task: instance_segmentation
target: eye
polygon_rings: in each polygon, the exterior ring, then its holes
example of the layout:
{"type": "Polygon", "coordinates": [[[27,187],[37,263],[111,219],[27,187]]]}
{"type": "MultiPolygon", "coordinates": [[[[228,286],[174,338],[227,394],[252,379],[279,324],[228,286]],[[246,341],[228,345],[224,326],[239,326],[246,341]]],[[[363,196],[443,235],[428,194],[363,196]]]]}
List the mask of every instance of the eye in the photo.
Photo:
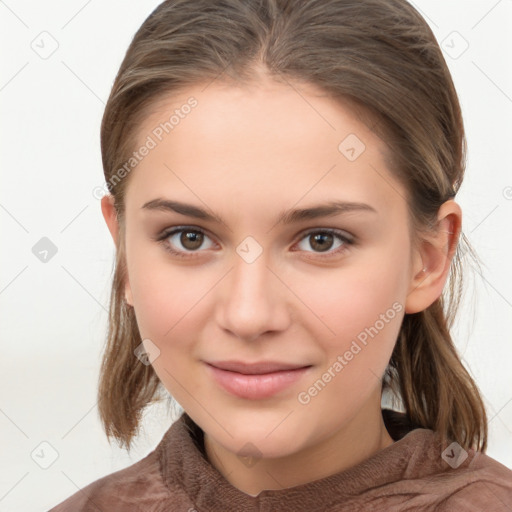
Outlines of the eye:
{"type": "MultiPolygon", "coordinates": [[[[205,241],[205,238],[210,239],[202,229],[189,227],[179,227],[164,231],[161,235],[157,237],[157,241],[163,244],[165,249],[172,254],[181,257],[194,257],[205,241]]],[[[214,245],[212,244],[206,248],[210,248],[214,245]]]]}
{"type": "Polygon", "coordinates": [[[343,232],[332,229],[316,229],[309,231],[304,235],[299,244],[300,250],[317,254],[321,257],[330,257],[341,253],[347,250],[354,242],[352,238],[343,232]],[[306,242],[314,251],[310,251],[305,248],[303,243],[306,242]],[[321,253],[327,253],[325,256],[321,253]],[[334,247],[335,250],[330,250],[334,247]],[[336,246],[336,239],[338,243],[336,246]],[[300,244],[304,246],[300,247],[300,244]]]}
{"type": "MultiPolygon", "coordinates": [[[[160,235],[156,237],[156,240],[163,245],[165,250],[176,256],[186,258],[198,256],[201,248],[208,249],[214,246],[209,236],[201,228],[182,226],[166,230],[160,235]],[[206,239],[211,241],[206,247],[202,247],[206,239]]],[[[313,252],[318,258],[329,258],[344,252],[348,250],[348,246],[353,245],[354,241],[352,237],[344,232],[333,229],[320,229],[316,228],[305,233],[298,244],[300,250],[307,252],[313,252]],[[311,251],[304,247],[304,242],[314,249],[311,251]]]]}

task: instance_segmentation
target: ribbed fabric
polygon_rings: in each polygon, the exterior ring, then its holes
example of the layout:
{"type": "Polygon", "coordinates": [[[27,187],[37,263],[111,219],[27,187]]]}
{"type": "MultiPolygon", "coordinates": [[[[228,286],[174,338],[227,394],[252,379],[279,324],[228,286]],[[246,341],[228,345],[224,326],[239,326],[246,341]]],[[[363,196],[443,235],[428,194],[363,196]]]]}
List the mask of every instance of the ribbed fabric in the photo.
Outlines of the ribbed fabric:
{"type": "Polygon", "coordinates": [[[438,435],[431,430],[416,428],[365,461],[347,470],[309,483],[279,490],[267,490],[254,497],[244,493],[229,483],[205,457],[201,431],[184,412],[171,426],[155,449],[143,459],[129,467],[98,479],[54,508],[49,512],[266,512],[274,511],[283,512],[433,511],[442,512],[464,511],[468,512],[512,512],[512,471],[486,455],[470,450],[467,458],[458,468],[453,468],[442,458],[444,448],[438,435]]]}

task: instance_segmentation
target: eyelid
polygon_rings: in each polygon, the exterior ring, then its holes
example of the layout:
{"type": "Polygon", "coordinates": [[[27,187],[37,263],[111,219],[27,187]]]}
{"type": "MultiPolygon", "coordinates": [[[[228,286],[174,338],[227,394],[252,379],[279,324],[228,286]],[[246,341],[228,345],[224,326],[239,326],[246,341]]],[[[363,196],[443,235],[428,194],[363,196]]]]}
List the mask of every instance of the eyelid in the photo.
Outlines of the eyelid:
{"type": "Polygon", "coordinates": [[[154,237],[157,241],[160,240],[165,239],[172,235],[182,231],[195,231],[203,234],[211,238],[212,238],[207,230],[198,226],[190,225],[177,225],[167,228],[166,228],[154,237]]]}
{"type": "MultiPolygon", "coordinates": [[[[329,228],[313,227],[300,232],[295,241],[292,247],[296,245],[313,233],[329,233],[341,240],[344,246],[333,251],[329,250],[324,253],[312,251],[303,251],[315,255],[315,258],[327,258],[332,257],[348,249],[347,246],[355,244],[355,237],[346,231],[335,228],[329,228]]],[[[154,240],[162,244],[167,251],[175,255],[186,258],[192,258],[200,254],[202,250],[192,251],[174,250],[166,240],[171,236],[177,233],[187,231],[193,231],[201,233],[209,238],[213,241],[213,238],[206,229],[192,225],[180,225],[167,228],[154,237],[154,240]]]]}
{"type": "Polygon", "coordinates": [[[349,233],[343,230],[335,228],[329,228],[310,228],[300,233],[299,241],[309,235],[313,233],[328,233],[336,235],[350,243],[354,242],[355,237],[349,233]]]}

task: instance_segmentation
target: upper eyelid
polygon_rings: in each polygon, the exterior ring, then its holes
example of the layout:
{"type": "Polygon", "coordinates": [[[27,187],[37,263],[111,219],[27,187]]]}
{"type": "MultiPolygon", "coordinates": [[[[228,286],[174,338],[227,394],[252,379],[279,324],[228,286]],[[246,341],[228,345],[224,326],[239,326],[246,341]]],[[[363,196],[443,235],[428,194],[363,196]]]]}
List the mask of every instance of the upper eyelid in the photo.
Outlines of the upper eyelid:
{"type": "Polygon", "coordinates": [[[308,228],[300,233],[301,239],[306,236],[312,233],[321,232],[327,232],[332,233],[335,235],[340,236],[352,241],[356,237],[350,233],[344,230],[337,228],[329,228],[308,228]]]}
{"type": "Polygon", "coordinates": [[[210,234],[208,230],[205,229],[198,226],[188,225],[183,226],[176,226],[169,228],[164,229],[154,238],[162,240],[182,231],[197,231],[202,233],[208,236],[212,241],[215,237],[210,234]]]}

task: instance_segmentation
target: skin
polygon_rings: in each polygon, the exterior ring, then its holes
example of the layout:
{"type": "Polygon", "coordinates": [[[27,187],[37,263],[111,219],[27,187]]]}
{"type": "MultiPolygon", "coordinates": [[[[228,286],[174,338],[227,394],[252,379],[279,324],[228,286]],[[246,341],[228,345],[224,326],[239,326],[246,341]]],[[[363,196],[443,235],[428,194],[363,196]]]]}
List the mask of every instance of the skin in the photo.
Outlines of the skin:
{"type": "MultiPolygon", "coordinates": [[[[405,189],[388,170],[385,144],[346,107],[310,85],[288,85],[263,79],[243,88],[221,83],[192,87],[159,103],[139,128],[139,146],[153,129],[193,95],[199,103],[130,173],[126,194],[126,301],[134,307],[142,338],[151,340],[161,353],[151,364],[168,391],[204,431],[207,458],[232,485],[253,497],[263,490],[287,488],[322,478],[353,466],[393,443],[380,416],[381,382],[405,314],[424,310],[441,295],[460,232],[461,209],[452,199],[440,207],[437,228],[415,247],[411,240],[405,189]],[[270,398],[255,400],[238,398],[221,389],[206,370],[204,361],[231,360],[249,361],[276,360],[313,366],[302,379],[270,398]],[[298,400],[299,393],[309,389],[350,347],[352,341],[397,302],[402,308],[322,390],[305,405],[298,400]],[[275,224],[284,209],[303,208],[334,199],[367,203],[377,212],[356,211],[285,225],[275,224]],[[174,199],[202,207],[223,217],[225,224],[202,220],[167,211],[150,211],[141,207],[155,198],[174,199]],[[174,249],[195,257],[178,258],[153,239],[165,229],[175,226],[201,228],[207,233],[198,249],[176,234],[167,239],[174,249]],[[365,150],[352,162],[337,149],[341,141],[352,132],[365,144],[365,150]],[[345,245],[336,237],[328,239],[323,252],[315,243],[314,234],[330,227],[351,235],[356,243],[345,245]],[[235,251],[248,235],[263,249],[261,255],[250,264],[235,251]],[[242,447],[251,460],[237,456],[242,447]],[[312,227],[318,231],[304,235],[312,227]]],[[[102,212],[116,245],[120,228],[110,195],[102,199],[102,212]]]]}

